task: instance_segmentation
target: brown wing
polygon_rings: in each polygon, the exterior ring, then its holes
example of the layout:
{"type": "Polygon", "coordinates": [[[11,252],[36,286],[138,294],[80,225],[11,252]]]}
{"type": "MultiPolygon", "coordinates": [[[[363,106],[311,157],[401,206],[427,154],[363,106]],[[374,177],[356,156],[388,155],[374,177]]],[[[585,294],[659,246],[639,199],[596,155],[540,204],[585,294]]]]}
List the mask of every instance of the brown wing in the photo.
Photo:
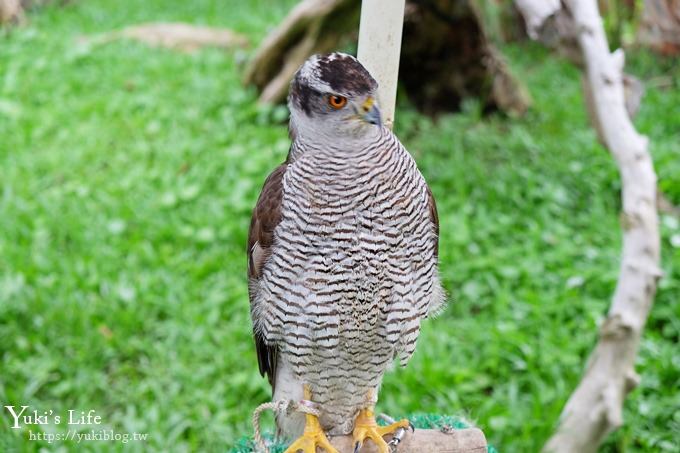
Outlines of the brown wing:
{"type": "MultiPolygon", "coordinates": [[[[287,167],[285,163],[275,169],[267,178],[253,212],[249,231],[248,244],[248,272],[249,282],[257,281],[261,277],[264,264],[271,253],[274,237],[274,231],[281,218],[282,182],[287,167]]],[[[254,336],[260,373],[267,376],[273,391],[277,364],[277,349],[275,345],[269,344],[261,334],[254,332],[254,336]]],[[[249,284],[249,295],[251,307],[256,296],[254,286],[249,284]]]]}
{"type": "Polygon", "coordinates": [[[432,192],[430,188],[426,185],[427,192],[428,198],[428,206],[429,210],[430,218],[435,228],[436,239],[435,248],[435,257],[438,257],[439,235],[439,221],[437,208],[435,200],[432,192]]]}

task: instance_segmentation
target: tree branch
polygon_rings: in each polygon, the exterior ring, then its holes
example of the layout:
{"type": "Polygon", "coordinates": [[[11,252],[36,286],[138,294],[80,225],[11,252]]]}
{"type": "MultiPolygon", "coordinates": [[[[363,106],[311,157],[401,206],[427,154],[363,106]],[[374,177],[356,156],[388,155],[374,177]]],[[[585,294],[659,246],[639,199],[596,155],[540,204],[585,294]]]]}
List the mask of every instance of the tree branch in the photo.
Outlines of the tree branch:
{"type": "MultiPolygon", "coordinates": [[[[618,165],[622,180],[622,203],[623,254],[618,281],[607,318],[601,327],[598,342],[589,360],[580,384],[569,399],[563,411],[559,426],[543,450],[553,452],[595,452],[606,436],[622,424],[623,402],[626,396],[637,384],[639,379],[633,369],[642,331],[654,299],[657,282],[661,275],[659,266],[660,244],[656,206],[656,177],[648,150],[648,139],[637,133],[626,110],[623,80],[624,53],[621,49],[610,54],[596,0],[564,0],[565,5],[573,21],[586,70],[586,81],[601,138],[618,165]]],[[[542,0],[517,0],[518,7],[542,0]]]]}

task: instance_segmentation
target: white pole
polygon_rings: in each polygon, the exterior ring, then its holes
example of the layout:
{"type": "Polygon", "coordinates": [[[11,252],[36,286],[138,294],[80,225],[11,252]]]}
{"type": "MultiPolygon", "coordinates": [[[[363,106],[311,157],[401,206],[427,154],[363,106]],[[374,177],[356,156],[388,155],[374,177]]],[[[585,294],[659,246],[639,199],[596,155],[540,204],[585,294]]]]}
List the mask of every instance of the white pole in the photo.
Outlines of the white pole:
{"type": "Polygon", "coordinates": [[[378,100],[385,125],[391,129],[393,124],[396,99],[398,73],[404,14],[405,0],[363,0],[362,4],[358,48],[358,59],[369,71],[377,81],[379,85],[378,100]]]}

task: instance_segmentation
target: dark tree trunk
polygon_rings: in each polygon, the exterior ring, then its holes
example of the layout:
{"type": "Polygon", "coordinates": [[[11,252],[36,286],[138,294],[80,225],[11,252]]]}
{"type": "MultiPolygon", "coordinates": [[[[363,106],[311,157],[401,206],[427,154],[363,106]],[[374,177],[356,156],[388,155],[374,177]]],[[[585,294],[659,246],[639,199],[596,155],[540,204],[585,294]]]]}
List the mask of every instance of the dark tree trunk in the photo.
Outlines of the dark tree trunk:
{"type": "MultiPolygon", "coordinates": [[[[490,42],[485,32],[479,15],[470,0],[407,0],[399,78],[409,98],[422,111],[428,114],[457,110],[462,100],[469,97],[480,98],[485,109],[521,114],[528,108],[529,98],[525,89],[511,74],[501,55],[490,42]]],[[[356,40],[360,7],[359,0],[305,0],[296,6],[278,28],[267,37],[246,69],[244,81],[260,89],[262,102],[282,102],[285,98],[290,80],[296,69],[313,53],[330,51],[341,47],[343,39],[356,40]]]]}
{"type": "Polygon", "coordinates": [[[522,113],[528,108],[528,97],[522,86],[512,77],[503,58],[490,42],[486,34],[479,14],[472,2],[455,0],[422,0],[409,2],[405,19],[400,70],[400,79],[410,100],[424,113],[430,114],[457,109],[464,98],[479,98],[486,110],[499,110],[522,113]]]}

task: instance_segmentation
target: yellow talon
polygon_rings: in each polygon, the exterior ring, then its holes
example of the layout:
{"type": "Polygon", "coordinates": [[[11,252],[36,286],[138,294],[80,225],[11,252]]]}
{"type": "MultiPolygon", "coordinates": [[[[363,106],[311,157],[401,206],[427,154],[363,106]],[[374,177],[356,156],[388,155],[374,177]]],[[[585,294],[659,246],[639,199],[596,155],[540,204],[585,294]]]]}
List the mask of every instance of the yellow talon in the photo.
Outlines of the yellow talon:
{"type": "MultiPolygon", "coordinates": [[[[306,421],[304,431],[302,436],[296,440],[288,447],[284,453],[296,453],[301,450],[304,453],[316,453],[318,446],[329,453],[340,453],[329,442],[317,417],[310,414],[305,414],[306,421]]],[[[304,399],[311,400],[311,392],[308,386],[304,385],[304,399]]]]}
{"type": "Polygon", "coordinates": [[[386,426],[378,426],[374,418],[373,408],[361,410],[355,421],[353,433],[353,438],[355,447],[354,452],[357,453],[361,448],[365,439],[369,438],[375,443],[380,453],[389,453],[389,447],[383,436],[390,434],[400,428],[411,428],[410,422],[405,419],[386,426]]]}

